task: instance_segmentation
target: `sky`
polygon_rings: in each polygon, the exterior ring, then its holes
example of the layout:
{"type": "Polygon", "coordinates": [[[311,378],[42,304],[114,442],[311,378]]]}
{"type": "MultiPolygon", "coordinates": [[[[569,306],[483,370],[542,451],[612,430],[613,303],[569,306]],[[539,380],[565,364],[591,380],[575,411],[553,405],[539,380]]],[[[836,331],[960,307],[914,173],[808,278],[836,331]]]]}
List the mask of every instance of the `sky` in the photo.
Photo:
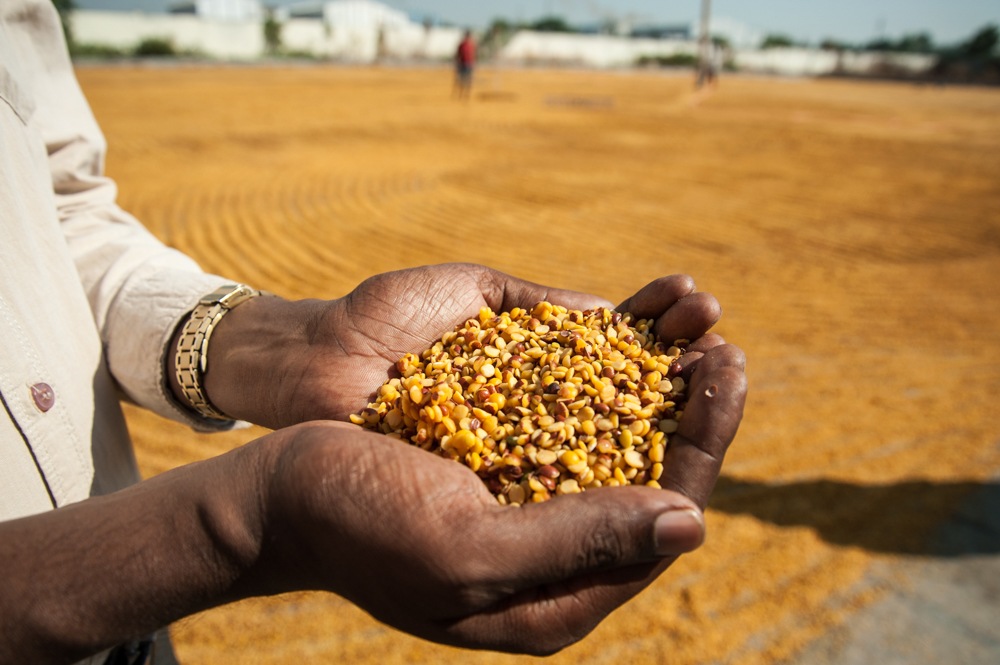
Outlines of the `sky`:
{"type": "MultiPolygon", "coordinates": [[[[712,0],[714,26],[721,32],[741,32],[748,39],[770,33],[786,34],[796,40],[817,43],[826,37],[861,44],[879,37],[897,38],[908,33],[928,31],[936,44],[951,44],[965,39],[987,23],[1000,24],[1000,0],[712,0]]],[[[491,2],[469,2],[465,0],[385,0],[385,4],[415,14],[431,14],[447,22],[475,28],[485,27],[496,17],[527,21],[546,15],[562,16],[572,23],[593,23],[609,17],[628,19],[642,23],[687,23],[697,27],[701,0],[495,0],[491,2]]],[[[161,10],[169,4],[169,0],[75,0],[80,8],[101,8],[161,10]]],[[[288,4],[294,0],[265,0],[265,4],[275,5],[288,4]]]]}

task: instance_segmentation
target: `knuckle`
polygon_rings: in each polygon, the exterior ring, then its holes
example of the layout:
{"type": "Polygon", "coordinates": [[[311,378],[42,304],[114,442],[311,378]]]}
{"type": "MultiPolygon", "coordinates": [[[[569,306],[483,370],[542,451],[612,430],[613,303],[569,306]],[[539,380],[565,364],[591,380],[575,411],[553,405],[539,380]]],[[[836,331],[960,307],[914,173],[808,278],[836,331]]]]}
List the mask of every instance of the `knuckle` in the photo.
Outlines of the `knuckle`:
{"type": "Polygon", "coordinates": [[[622,561],[627,550],[623,535],[610,517],[604,517],[593,530],[589,532],[583,542],[582,547],[578,555],[578,562],[582,570],[601,569],[610,567],[622,561]]]}
{"type": "Polygon", "coordinates": [[[466,562],[458,562],[450,571],[441,571],[445,581],[446,595],[451,598],[456,605],[466,611],[477,611],[483,608],[488,607],[513,591],[493,579],[493,572],[482,566],[473,565],[466,562]]]}

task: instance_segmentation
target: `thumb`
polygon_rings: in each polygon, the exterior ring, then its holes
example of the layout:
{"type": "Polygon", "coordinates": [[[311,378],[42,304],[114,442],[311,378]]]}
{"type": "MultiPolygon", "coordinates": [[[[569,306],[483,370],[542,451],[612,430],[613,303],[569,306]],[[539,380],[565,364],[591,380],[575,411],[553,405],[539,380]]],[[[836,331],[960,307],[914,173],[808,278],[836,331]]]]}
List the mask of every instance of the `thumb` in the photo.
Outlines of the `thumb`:
{"type": "Polygon", "coordinates": [[[505,571],[506,581],[516,580],[517,589],[525,589],[593,573],[648,562],[694,550],[703,543],[705,530],[702,513],[692,500],[678,493],[641,487],[617,487],[557,497],[547,502],[527,505],[518,510],[504,509],[498,512],[491,528],[494,555],[499,559],[494,570],[505,571]]]}
{"type": "Polygon", "coordinates": [[[548,655],[586,636],[602,619],[653,581],[680,554],[697,548],[704,540],[704,523],[701,512],[682,494],[642,487],[618,487],[559,497],[540,504],[530,504],[518,510],[504,509],[494,525],[496,573],[500,602],[448,623],[449,639],[473,639],[485,648],[548,655]]]}

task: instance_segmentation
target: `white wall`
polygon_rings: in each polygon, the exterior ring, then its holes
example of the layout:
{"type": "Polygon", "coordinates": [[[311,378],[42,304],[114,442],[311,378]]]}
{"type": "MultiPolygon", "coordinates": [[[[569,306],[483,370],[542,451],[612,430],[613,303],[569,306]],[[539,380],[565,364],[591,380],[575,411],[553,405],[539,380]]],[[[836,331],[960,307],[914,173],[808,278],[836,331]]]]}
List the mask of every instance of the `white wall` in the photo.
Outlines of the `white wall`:
{"type": "Polygon", "coordinates": [[[335,0],[323,4],[324,21],[332,25],[341,25],[364,29],[370,29],[380,26],[398,26],[405,25],[410,22],[408,17],[405,13],[391,8],[380,3],[369,0],[335,0]]]}
{"type": "Polygon", "coordinates": [[[257,0],[186,0],[188,1],[174,4],[193,4],[196,14],[205,19],[227,21],[258,21],[263,19],[264,13],[261,3],[257,0]]]}
{"type": "Polygon", "coordinates": [[[847,73],[860,74],[867,73],[878,67],[889,67],[912,74],[924,73],[933,68],[937,61],[936,56],[923,54],[863,52],[844,52],[841,62],[841,69],[847,73]]]}
{"type": "MultiPolygon", "coordinates": [[[[698,45],[696,41],[636,39],[603,35],[584,35],[523,31],[516,34],[500,53],[500,59],[505,62],[522,64],[536,62],[555,64],[572,64],[602,68],[632,66],[641,56],[668,56],[680,54],[698,55],[698,45]]],[[[815,76],[841,72],[851,74],[872,73],[883,67],[916,75],[928,71],[936,61],[935,57],[921,54],[858,52],[838,52],[801,48],[775,48],[764,50],[739,50],[732,53],[732,61],[739,70],[793,76],[815,76]]]]}
{"type": "Polygon", "coordinates": [[[669,56],[679,54],[697,54],[697,41],[637,39],[607,35],[588,35],[519,31],[499,53],[501,61],[516,63],[529,63],[534,62],[575,64],[602,68],[632,66],[641,56],[669,56]]]}
{"type": "MultiPolygon", "coordinates": [[[[260,58],[265,52],[262,20],[211,20],[193,15],[150,14],[138,12],[124,12],[79,10],[72,13],[74,37],[79,43],[111,46],[125,50],[132,49],[145,38],[163,38],[171,40],[177,49],[197,51],[212,57],[231,60],[246,60],[260,58]]],[[[327,24],[317,19],[290,19],[282,24],[281,38],[284,49],[308,53],[320,57],[360,63],[373,62],[379,55],[377,26],[327,24]]],[[[402,59],[447,59],[452,57],[462,36],[462,30],[454,28],[425,27],[414,23],[383,26],[383,56],[402,59]]]]}
{"type": "Polygon", "coordinates": [[[464,33],[464,29],[448,27],[432,27],[428,29],[418,24],[411,23],[386,29],[385,55],[395,58],[406,59],[449,59],[453,58],[464,33]]]}
{"type": "Polygon", "coordinates": [[[734,65],[740,70],[787,75],[818,75],[831,73],[836,69],[837,54],[829,51],[795,48],[773,48],[762,50],[739,50],[733,56],[734,65]]]}
{"type": "Polygon", "coordinates": [[[812,76],[832,74],[837,71],[850,74],[860,74],[871,73],[881,67],[887,67],[911,74],[919,74],[927,71],[936,63],[936,57],[927,55],[898,53],[856,52],[847,51],[841,52],[799,48],[773,48],[764,50],[743,50],[735,52],[733,60],[738,69],[756,72],[795,76],[808,75],[812,76]]]}
{"type": "Polygon", "coordinates": [[[444,59],[452,57],[462,36],[462,31],[455,28],[432,28],[428,30],[417,24],[386,26],[382,28],[382,51],[379,55],[379,28],[374,26],[365,27],[336,24],[329,25],[314,19],[290,19],[282,25],[281,40],[284,48],[293,51],[307,52],[323,58],[329,58],[351,62],[372,62],[380,56],[403,59],[444,59]]]}
{"type": "Polygon", "coordinates": [[[134,48],[142,39],[163,38],[171,40],[177,49],[197,51],[218,58],[239,60],[259,57],[264,51],[262,23],[257,21],[211,21],[192,15],[150,14],[135,12],[92,11],[78,10],[71,13],[74,38],[78,43],[106,45],[124,49],[134,48]]]}

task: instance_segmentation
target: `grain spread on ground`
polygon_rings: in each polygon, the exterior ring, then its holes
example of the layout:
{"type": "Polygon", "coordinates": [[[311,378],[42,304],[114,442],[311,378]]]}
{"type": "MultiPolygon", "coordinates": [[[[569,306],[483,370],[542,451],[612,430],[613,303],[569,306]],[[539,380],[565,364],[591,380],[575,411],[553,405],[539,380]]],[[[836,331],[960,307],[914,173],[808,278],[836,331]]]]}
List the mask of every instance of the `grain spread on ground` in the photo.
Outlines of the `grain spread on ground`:
{"type": "MultiPolygon", "coordinates": [[[[191,254],[207,270],[292,298],[341,297],[372,274],[434,262],[481,262],[531,281],[624,300],[646,281],[670,272],[688,272],[726,311],[715,332],[746,349],[750,390],[743,422],[706,512],[708,539],[696,554],[682,557],[644,592],[613,613],[584,641],[544,660],[546,665],[602,665],[621,662],[683,665],[784,663],[811,640],[836,630],[896,581],[877,572],[927,557],[926,538],[962,499],[1000,472],[996,395],[1000,390],[1000,289],[996,289],[1000,243],[1000,89],[730,76],[708,97],[693,95],[690,77],[644,72],[483,68],[481,86],[493,96],[453,104],[447,68],[296,66],[80,66],[78,74],[111,145],[107,167],[120,186],[120,203],[166,242],[191,254]],[[547,99],[585,96],[615,100],[604,107],[553,105],[547,99]]],[[[361,665],[524,665],[527,657],[461,650],[429,643],[384,626],[345,599],[323,592],[254,599],[216,608],[172,626],[180,661],[186,664],[340,662],[361,665]]],[[[260,427],[208,435],[125,405],[144,476],[231,450],[266,432],[260,427]]]]}
{"type": "Polygon", "coordinates": [[[419,355],[407,353],[395,366],[401,376],[389,379],[379,390],[375,401],[350,419],[357,424],[397,437],[464,464],[480,476],[502,505],[518,505],[605,486],[646,485],[658,488],[668,436],[677,431],[686,399],[685,384],[678,361],[688,342],[680,339],[668,347],[654,337],[651,320],[634,320],[631,314],[600,308],[580,312],[542,301],[530,309],[518,308],[498,314],[486,307],[419,355]]]}

